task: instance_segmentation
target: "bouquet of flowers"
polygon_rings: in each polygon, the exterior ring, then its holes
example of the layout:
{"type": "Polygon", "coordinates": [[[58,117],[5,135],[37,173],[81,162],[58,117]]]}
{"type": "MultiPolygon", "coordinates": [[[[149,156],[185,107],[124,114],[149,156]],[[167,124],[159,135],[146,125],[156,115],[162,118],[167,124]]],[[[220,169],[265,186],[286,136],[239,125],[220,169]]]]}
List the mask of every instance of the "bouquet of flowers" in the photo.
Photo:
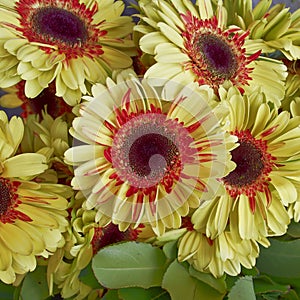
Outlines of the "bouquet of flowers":
{"type": "Polygon", "coordinates": [[[55,299],[158,300],[206,299],[213,300],[300,299],[300,11],[266,0],[253,3],[249,0],[152,0],[127,1],[115,0],[0,0],[0,86],[2,90],[0,122],[0,299],[33,300],[55,299]],[[19,108],[21,114],[8,117],[9,108],[19,108]]]}

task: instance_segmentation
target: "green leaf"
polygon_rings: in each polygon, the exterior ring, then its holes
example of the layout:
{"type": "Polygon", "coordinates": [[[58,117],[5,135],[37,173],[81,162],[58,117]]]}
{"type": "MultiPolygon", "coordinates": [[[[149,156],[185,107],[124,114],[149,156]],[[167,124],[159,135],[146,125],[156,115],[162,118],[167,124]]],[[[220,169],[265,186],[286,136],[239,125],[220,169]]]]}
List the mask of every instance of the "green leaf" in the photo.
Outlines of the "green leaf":
{"type": "Polygon", "coordinates": [[[11,286],[13,285],[8,285],[0,281],[0,299],[3,300],[14,300],[14,297],[15,287],[11,286]]]}
{"type": "Polygon", "coordinates": [[[89,263],[89,265],[81,271],[79,275],[79,279],[85,284],[89,286],[94,289],[98,289],[102,287],[101,286],[97,280],[97,278],[96,278],[92,268],[91,263],[89,263]]]}
{"type": "Polygon", "coordinates": [[[123,300],[131,300],[135,299],[140,300],[171,300],[171,299],[167,291],[159,287],[154,287],[149,289],[145,289],[137,287],[133,287],[135,288],[128,288],[120,289],[119,292],[119,297],[123,300]]]}
{"type": "Polygon", "coordinates": [[[294,238],[300,238],[300,223],[298,222],[292,221],[289,226],[287,232],[287,234],[294,238]]]}
{"type": "Polygon", "coordinates": [[[270,293],[262,294],[262,295],[257,297],[258,299],[269,300],[278,300],[281,294],[282,293],[276,292],[272,292],[270,293]]]}
{"type": "Polygon", "coordinates": [[[225,280],[226,282],[227,290],[231,290],[232,288],[239,279],[241,277],[237,276],[234,276],[226,275],[226,280],[225,280]]]}
{"type": "Polygon", "coordinates": [[[299,300],[299,296],[294,290],[290,290],[288,293],[281,295],[281,299],[292,300],[299,300]]]}
{"type": "Polygon", "coordinates": [[[196,270],[191,266],[190,265],[189,271],[190,275],[205,283],[210,286],[217,291],[222,294],[226,293],[227,289],[225,278],[227,276],[223,276],[220,278],[216,278],[212,275],[208,273],[206,273],[200,272],[196,270]]]}
{"type": "Polygon", "coordinates": [[[300,278],[289,278],[279,277],[271,276],[271,279],[277,283],[285,285],[288,285],[290,290],[293,289],[299,296],[300,294],[300,278]]]}
{"type": "Polygon", "coordinates": [[[14,288],[14,298],[12,299],[17,300],[23,300],[22,296],[21,298],[21,294],[22,282],[19,286],[15,287],[14,288]]]}
{"type": "Polygon", "coordinates": [[[106,287],[112,289],[136,286],[139,287],[148,288],[154,286],[160,286],[162,281],[163,275],[167,266],[167,260],[162,250],[145,243],[126,242],[103,248],[97,253],[92,262],[92,267],[96,277],[101,284],[106,287]]]}
{"type": "Polygon", "coordinates": [[[171,260],[174,260],[177,256],[177,245],[178,241],[177,240],[175,241],[171,241],[167,243],[163,246],[163,251],[167,258],[171,260]]]}
{"type": "Polygon", "coordinates": [[[117,292],[119,292],[119,297],[123,300],[130,300],[134,299],[145,300],[151,300],[151,296],[149,295],[148,291],[142,288],[136,287],[132,288],[129,288],[121,289],[117,292]]]}
{"type": "Polygon", "coordinates": [[[214,300],[219,300],[223,299],[223,295],[218,292],[210,286],[199,280],[191,276],[186,268],[175,259],[170,265],[165,274],[163,280],[162,287],[166,289],[169,293],[172,300],[180,300],[184,299],[193,300],[205,299],[214,300]]]}
{"type": "Polygon", "coordinates": [[[271,245],[268,249],[261,248],[260,255],[258,259],[256,265],[261,272],[278,277],[295,278],[300,278],[300,240],[285,241],[281,241],[274,239],[270,239],[271,245]]]}
{"type": "Polygon", "coordinates": [[[228,300],[241,300],[239,299],[248,300],[256,300],[253,284],[253,281],[251,276],[244,276],[246,277],[241,277],[239,280],[238,279],[228,295],[228,300]]]}
{"type": "Polygon", "coordinates": [[[259,270],[255,267],[251,268],[253,269],[248,269],[242,266],[242,270],[241,272],[244,276],[248,276],[246,275],[254,277],[258,275],[259,275],[259,270]]]}
{"type": "Polygon", "coordinates": [[[116,290],[109,290],[104,296],[102,299],[103,300],[122,300],[119,298],[118,291],[116,290]]]}
{"type": "Polygon", "coordinates": [[[260,293],[279,292],[284,292],[288,291],[290,287],[287,285],[283,285],[275,282],[269,277],[265,275],[262,275],[254,279],[254,287],[255,293],[260,293]]]}
{"type": "Polygon", "coordinates": [[[23,282],[21,292],[21,297],[22,295],[23,299],[38,300],[44,299],[48,297],[49,296],[49,292],[46,277],[46,272],[47,268],[44,266],[40,266],[35,269],[35,271],[28,273],[25,277],[23,282]]]}
{"type": "Polygon", "coordinates": [[[148,290],[151,295],[152,298],[150,299],[161,300],[171,300],[171,298],[168,292],[160,287],[153,287],[148,290]]]}

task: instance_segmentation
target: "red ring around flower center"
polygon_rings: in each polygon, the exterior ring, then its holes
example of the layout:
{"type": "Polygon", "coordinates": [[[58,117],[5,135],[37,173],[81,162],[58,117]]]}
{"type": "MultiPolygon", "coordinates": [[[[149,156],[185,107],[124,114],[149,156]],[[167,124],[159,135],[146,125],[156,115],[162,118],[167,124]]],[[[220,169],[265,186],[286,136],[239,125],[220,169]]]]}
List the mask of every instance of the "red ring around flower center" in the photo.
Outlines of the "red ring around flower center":
{"type": "Polygon", "coordinates": [[[81,3],[77,0],[62,0],[58,1],[52,0],[21,0],[16,3],[16,10],[20,16],[20,27],[16,28],[31,42],[41,44],[39,48],[47,53],[55,51],[65,54],[67,60],[74,58],[86,56],[93,58],[103,54],[104,53],[99,41],[101,37],[107,34],[107,31],[100,29],[101,22],[97,24],[93,24],[93,19],[99,8],[96,3],[88,8],[85,4],[81,3]]]}
{"type": "Polygon", "coordinates": [[[111,152],[112,156],[112,163],[116,170],[121,180],[128,181],[131,186],[142,188],[154,186],[164,179],[169,173],[178,178],[182,169],[182,160],[181,155],[182,145],[180,145],[180,140],[184,130],[185,135],[187,131],[174,120],[168,120],[165,114],[149,113],[136,116],[123,125],[115,135],[111,152]]]}
{"type": "Polygon", "coordinates": [[[14,223],[15,220],[18,219],[29,222],[32,220],[28,216],[21,212],[15,209],[23,202],[20,201],[19,196],[17,193],[18,187],[19,187],[21,183],[17,181],[11,181],[8,179],[0,177],[0,222],[5,223],[14,223]]]}
{"type": "Polygon", "coordinates": [[[261,51],[258,51],[250,56],[246,56],[244,47],[245,39],[250,32],[239,34],[236,29],[228,29],[222,30],[218,25],[218,21],[215,15],[210,19],[203,20],[196,17],[190,12],[180,15],[186,28],[182,33],[184,41],[184,47],[183,52],[189,56],[190,60],[185,65],[186,70],[191,69],[196,76],[196,80],[200,85],[207,84],[211,86],[217,92],[219,86],[223,84],[225,80],[229,80],[243,92],[243,88],[240,86],[247,85],[251,78],[249,75],[253,69],[246,66],[260,55],[261,51]]]}

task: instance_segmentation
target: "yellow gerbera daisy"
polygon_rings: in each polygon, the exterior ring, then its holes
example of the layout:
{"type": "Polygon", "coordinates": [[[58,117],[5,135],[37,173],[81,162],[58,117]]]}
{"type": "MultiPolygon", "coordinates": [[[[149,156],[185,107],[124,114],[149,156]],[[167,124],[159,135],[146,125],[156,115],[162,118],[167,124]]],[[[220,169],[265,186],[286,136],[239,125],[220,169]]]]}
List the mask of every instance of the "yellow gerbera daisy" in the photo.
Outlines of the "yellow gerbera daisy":
{"type": "Polygon", "coordinates": [[[227,26],[227,14],[221,5],[215,12],[210,1],[197,1],[195,5],[190,1],[179,0],[173,1],[166,0],[156,1],[139,0],[141,22],[134,29],[143,34],[139,41],[139,45],[142,51],[154,57],[156,63],[145,72],[145,78],[164,78],[185,83],[196,81],[201,85],[207,84],[214,88],[216,92],[224,82],[230,81],[242,91],[246,89],[250,91],[256,86],[260,86],[269,96],[268,100],[274,102],[278,107],[284,95],[284,80],[287,74],[285,65],[281,62],[260,56],[261,51],[250,51],[245,43],[247,38],[250,44],[249,31],[244,31],[240,28],[235,26],[227,26]]]}
{"type": "Polygon", "coordinates": [[[1,147],[0,160],[1,164],[0,177],[0,192],[1,196],[0,211],[0,280],[9,284],[15,282],[17,274],[23,274],[36,268],[36,255],[46,257],[54,252],[57,248],[62,246],[64,242],[62,232],[66,230],[68,223],[66,219],[67,214],[66,210],[67,204],[65,197],[70,197],[72,190],[68,187],[60,185],[44,184],[40,184],[26,180],[34,177],[43,172],[47,167],[44,156],[36,153],[27,153],[15,155],[24,132],[24,127],[21,118],[14,117],[9,121],[3,111],[0,111],[0,143],[1,147]]]}
{"type": "Polygon", "coordinates": [[[198,207],[201,201],[216,193],[220,185],[218,179],[220,174],[227,174],[235,165],[230,161],[229,150],[235,144],[230,136],[225,134],[218,126],[219,122],[208,101],[215,105],[213,90],[205,86],[200,87],[193,83],[185,87],[176,84],[165,86],[154,87],[145,79],[140,82],[136,77],[116,84],[111,80],[107,79],[107,87],[98,84],[92,88],[94,97],[88,98],[89,102],[82,104],[81,116],[74,120],[72,133],[75,138],[87,144],[66,150],[66,161],[78,166],[74,171],[75,176],[72,182],[75,189],[82,190],[87,198],[87,208],[97,207],[98,213],[97,221],[109,217],[123,231],[131,224],[150,223],[157,234],[164,233],[165,227],[174,228],[180,227],[181,217],[187,215],[190,208],[198,207]]]}
{"type": "Polygon", "coordinates": [[[133,42],[126,37],[132,32],[133,22],[130,16],[121,16],[125,4],[121,1],[106,0],[102,1],[74,0],[16,0],[10,1],[0,0],[0,7],[0,50],[1,69],[0,74],[0,87],[4,88],[14,85],[22,79],[26,81],[25,88],[26,97],[33,98],[40,94],[51,82],[55,81],[56,95],[63,98],[69,105],[73,106],[79,102],[82,94],[86,94],[91,83],[104,82],[106,77],[111,75],[112,68],[128,68],[132,63],[129,54],[133,54],[133,42]]]}
{"type": "Polygon", "coordinates": [[[242,97],[236,88],[231,87],[228,93],[221,89],[220,93],[224,106],[227,102],[230,111],[227,121],[227,130],[238,138],[239,146],[232,151],[232,159],[238,167],[222,179],[227,192],[205,204],[193,214],[192,221],[194,228],[203,232],[209,237],[213,239],[221,234],[226,229],[230,228],[230,231],[237,231],[239,236],[243,239],[253,239],[258,240],[264,237],[284,234],[290,221],[286,206],[296,201],[299,196],[298,192],[300,176],[299,170],[300,164],[300,117],[291,118],[289,112],[285,111],[279,113],[276,108],[271,109],[265,102],[265,96],[259,92],[254,92],[250,95],[242,97]]]}
{"type": "Polygon", "coordinates": [[[232,232],[226,231],[222,232],[219,236],[214,239],[210,239],[203,233],[192,228],[194,227],[190,224],[189,228],[183,236],[179,239],[178,246],[178,261],[187,261],[196,269],[202,272],[208,272],[217,277],[221,277],[224,273],[224,272],[232,276],[238,275],[241,271],[241,265],[247,268],[252,268],[255,264],[256,259],[259,253],[259,247],[256,241],[249,239],[250,240],[241,239],[240,236],[236,235],[232,232]]]}

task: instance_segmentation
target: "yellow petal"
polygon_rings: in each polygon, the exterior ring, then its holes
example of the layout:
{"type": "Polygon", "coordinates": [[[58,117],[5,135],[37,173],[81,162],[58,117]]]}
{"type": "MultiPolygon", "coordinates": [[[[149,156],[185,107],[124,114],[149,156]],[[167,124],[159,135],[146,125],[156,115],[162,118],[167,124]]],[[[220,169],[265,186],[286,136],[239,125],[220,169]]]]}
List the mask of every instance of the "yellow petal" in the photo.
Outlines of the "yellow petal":
{"type": "Polygon", "coordinates": [[[4,161],[3,165],[4,169],[3,173],[2,174],[3,177],[23,177],[36,175],[41,173],[47,169],[49,167],[45,164],[46,160],[43,155],[35,153],[23,153],[10,158],[4,161]]]}
{"type": "Polygon", "coordinates": [[[282,176],[277,176],[271,173],[269,176],[271,178],[271,182],[270,183],[274,186],[278,193],[282,202],[286,205],[295,201],[296,201],[298,196],[296,187],[294,185],[291,181],[282,176]]]}
{"type": "Polygon", "coordinates": [[[1,243],[0,246],[0,254],[1,252],[0,259],[0,271],[5,271],[11,266],[12,262],[12,255],[11,251],[6,248],[4,244],[1,243]]]}
{"type": "Polygon", "coordinates": [[[184,63],[188,61],[189,61],[189,57],[181,51],[181,50],[170,43],[160,43],[155,49],[156,54],[155,58],[157,62],[166,63],[184,63]]]}
{"type": "Polygon", "coordinates": [[[25,86],[25,95],[29,98],[34,98],[38,96],[42,91],[44,88],[39,84],[38,79],[39,78],[34,78],[36,79],[28,80],[26,81],[25,86]]]}
{"type": "Polygon", "coordinates": [[[35,255],[40,253],[44,251],[45,249],[45,245],[43,237],[41,231],[39,231],[38,227],[32,225],[32,224],[18,220],[16,220],[16,226],[25,231],[30,237],[33,242],[33,252],[35,255]]]}
{"type": "Polygon", "coordinates": [[[170,26],[166,24],[161,22],[162,23],[158,23],[158,26],[163,34],[165,35],[165,37],[169,39],[169,40],[180,48],[184,49],[184,44],[182,36],[175,30],[170,26]]]}
{"type": "Polygon", "coordinates": [[[41,227],[41,230],[43,227],[50,228],[56,228],[58,227],[58,223],[56,219],[51,216],[46,210],[39,208],[37,208],[31,205],[28,205],[24,203],[18,207],[18,210],[22,212],[32,219],[31,223],[32,225],[41,227]]]}
{"type": "Polygon", "coordinates": [[[238,202],[238,214],[239,222],[239,233],[242,239],[249,239],[253,238],[253,235],[255,231],[254,229],[255,225],[254,216],[250,209],[248,197],[244,195],[240,195],[239,199],[237,200],[238,202]]]}
{"type": "Polygon", "coordinates": [[[102,59],[113,69],[124,68],[128,68],[132,65],[132,61],[130,57],[122,52],[122,51],[105,46],[103,46],[103,50],[104,52],[101,56],[102,59]]]}
{"type": "Polygon", "coordinates": [[[36,267],[36,259],[34,255],[30,255],[26,256],[17,254],[14,254],[13,259],[14,257],[14,262],[13,266],[15,270],[17,264],[19,269],[21,274],[23,274],[26,272],[30,271],[34,271],[36,267]]]}
{"type": "Polygon", "coordinates": [[[73,90],[68,88],[69,87],[65,86],[66,88],[65,92],[62,97],[68,105],[73,106],[78,105],[76,104],[80,103],[82,94],[80,90],[80,89],[73,90]]]}
{"type": "Polygon", "coordinates": [[[31,240],[27,233],[16,226],[12,224],[8,223],[4,224],[0,222],[0,239],[4,245],[13,252],[16,253],[23,255],[29,255],[32,253],[33,249],[33,245],[31,240]]]}
{"type": "Polygon", "coordinates": [[[11,266],[8,270],[4,271],[0,271],[0,280],[7,284],[12,284],[16,279],[16,275],[12,267],[11,266]]]}
{"type": "Polygon", "coordinates": [[[141,50],[152,55],[154,55],[156,46],[162,43],[167,43],[168,41],[169,40],[160,33],[161,32],[152,32],[150,33],[145,35],[139,40],[141,50]]]}

